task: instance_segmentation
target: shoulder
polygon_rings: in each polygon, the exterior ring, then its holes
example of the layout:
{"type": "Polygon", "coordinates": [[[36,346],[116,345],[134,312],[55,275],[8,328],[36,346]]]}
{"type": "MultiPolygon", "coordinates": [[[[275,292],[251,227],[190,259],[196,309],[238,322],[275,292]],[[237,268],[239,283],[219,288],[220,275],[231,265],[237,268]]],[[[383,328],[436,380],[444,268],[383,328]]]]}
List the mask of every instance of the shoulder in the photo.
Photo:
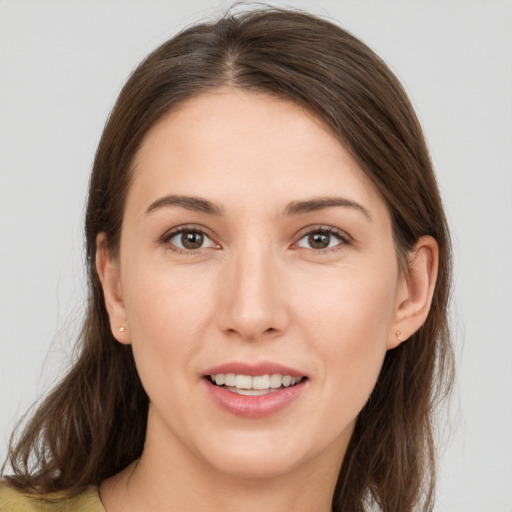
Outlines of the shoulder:
{"type": "Polygon", "coordinates": [[[62,492],[45,495],[41,495],[28,493],[9,487],[0,482],[0,512],[106,512],[100,500],[97,488],[92,486],[80,493],[71,497],[66,497],[66,494],[62,492]]]}

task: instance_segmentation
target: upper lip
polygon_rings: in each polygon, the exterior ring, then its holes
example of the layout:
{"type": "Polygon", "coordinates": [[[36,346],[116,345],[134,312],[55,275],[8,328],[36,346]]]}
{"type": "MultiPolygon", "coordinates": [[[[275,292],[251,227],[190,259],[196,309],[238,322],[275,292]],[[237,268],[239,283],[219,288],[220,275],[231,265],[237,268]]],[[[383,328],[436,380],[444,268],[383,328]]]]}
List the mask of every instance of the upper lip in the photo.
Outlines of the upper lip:
{"type": "Polygon", "coordinates": [[[305,377],[306,375],[302,372],[296,369],[285,366],[277,363],[266,361],[255,363],[249,363],[238,361],[233,361],[216,366],[209,369],[204,372],[204,376],[230,373],[234,374],[252,376],[267,375],[275,374],[288,375],[292,377],[305,377]]]}

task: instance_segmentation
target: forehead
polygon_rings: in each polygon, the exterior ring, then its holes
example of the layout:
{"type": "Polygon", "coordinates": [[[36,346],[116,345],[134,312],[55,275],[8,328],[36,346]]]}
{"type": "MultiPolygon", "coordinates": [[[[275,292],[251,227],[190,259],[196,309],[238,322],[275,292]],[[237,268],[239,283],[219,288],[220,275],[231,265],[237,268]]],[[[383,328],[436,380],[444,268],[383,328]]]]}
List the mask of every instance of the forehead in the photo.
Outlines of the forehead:
{"type": "Polygon", "coordinates": [[[171,193],[202,196],[219,202],[258,209],[265,205],[278,207],[293,200],[314,196],[350,195],[353,200],[371,205],[379,203],[386,208],[376,188],[341,143],[321,121],[295,103],[266,95],[232,89],[223,89],[193,97],[165,116],[148,132],[136,157],[128,201],[150,202],[158,196],[171,193]]]}

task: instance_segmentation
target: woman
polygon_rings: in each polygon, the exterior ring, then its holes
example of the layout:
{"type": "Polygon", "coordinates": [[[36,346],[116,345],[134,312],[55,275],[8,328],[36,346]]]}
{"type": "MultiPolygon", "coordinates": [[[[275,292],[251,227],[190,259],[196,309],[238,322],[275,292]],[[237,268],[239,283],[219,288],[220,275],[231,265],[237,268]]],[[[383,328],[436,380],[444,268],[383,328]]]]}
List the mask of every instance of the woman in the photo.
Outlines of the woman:
{"type": "Polygon", "coordinates": [[[222,17],[218,22],[190,27],[153,52],[129,78],[107,123],[95,159],[85,217],[90,294],[78,361],[37,411],[9,453],[10,472],[0,490],[0,510],[89,510],[109,512],[143,510],[225,510],[364,511],[374,506],[385,511],[432,510],[435,468],[432,422],[435,403],[448,390],[451,378],[451,352],[446,314],[450,282],[450,252],[448,231],[422,131],[404,92],[388,68],[365,45],[335,25],[306,14],[270,8],[222,17]]]}

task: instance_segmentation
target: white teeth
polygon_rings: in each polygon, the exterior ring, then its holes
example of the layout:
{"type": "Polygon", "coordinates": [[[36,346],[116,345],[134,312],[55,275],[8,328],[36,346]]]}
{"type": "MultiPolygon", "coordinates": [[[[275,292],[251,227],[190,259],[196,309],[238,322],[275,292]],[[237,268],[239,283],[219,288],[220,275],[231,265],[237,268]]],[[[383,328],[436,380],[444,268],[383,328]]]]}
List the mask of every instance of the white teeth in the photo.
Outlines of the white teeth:
{"type": "Polygon", "coordinates": [[[252,378],[252,388],[257,390],[261,390],[268,389],[270,386],[270,376],[268,375],[264,375],[260,376],[256,376],[252,378]]]}
{"type": "Polygon", "coordinates": [[[280,388],[283,383],[283,376],[279,374],[272,374],[270,377],[270,387],[273,388],[280,388]]]}
{"type": "Polygon", "coordinates": [[[234,387],[235,385],[236,378],[235,374],[227,373],[229,374],[225,374],[225,378],[224,383],[226,386],[234,387]]]}
{"type": "Polygon", "coordinates": [[[274,374],[270,375],[249,376],[245,375],[228,373],[229,374],[221,374],[211,375],[212,381],[219,386],[224,386],[238,390],[244,390],[248,392],[243,394],[251,395],[264,394],[249,391],[266,391],[276,389],[282,387],[287,387],[292,386],[301,381],[303,377],[293,377],[289,375],[274,374]]]}
{"type": "Polygon", "coordinates": [[[235,382],[235,387],[239,389],[252,389],[252,378],[251,376],[241,375],[236,375],[235,382]]]}
{"type": "Polygon", "coordinates": [[[291,385],[292,381],[292,377],[288,375],[287,375],[282,378],[282,380],[283,386],[287,387],[291,385]]]}
{"type": "Polygon", "coordinates": [[[226,388],[230,391],[239,394],[249,396],[257,396],[267,394],[273,391],[268,389],[263,390],[251,389],[239,389],[234,387],[232,388],[226,388]]]}

